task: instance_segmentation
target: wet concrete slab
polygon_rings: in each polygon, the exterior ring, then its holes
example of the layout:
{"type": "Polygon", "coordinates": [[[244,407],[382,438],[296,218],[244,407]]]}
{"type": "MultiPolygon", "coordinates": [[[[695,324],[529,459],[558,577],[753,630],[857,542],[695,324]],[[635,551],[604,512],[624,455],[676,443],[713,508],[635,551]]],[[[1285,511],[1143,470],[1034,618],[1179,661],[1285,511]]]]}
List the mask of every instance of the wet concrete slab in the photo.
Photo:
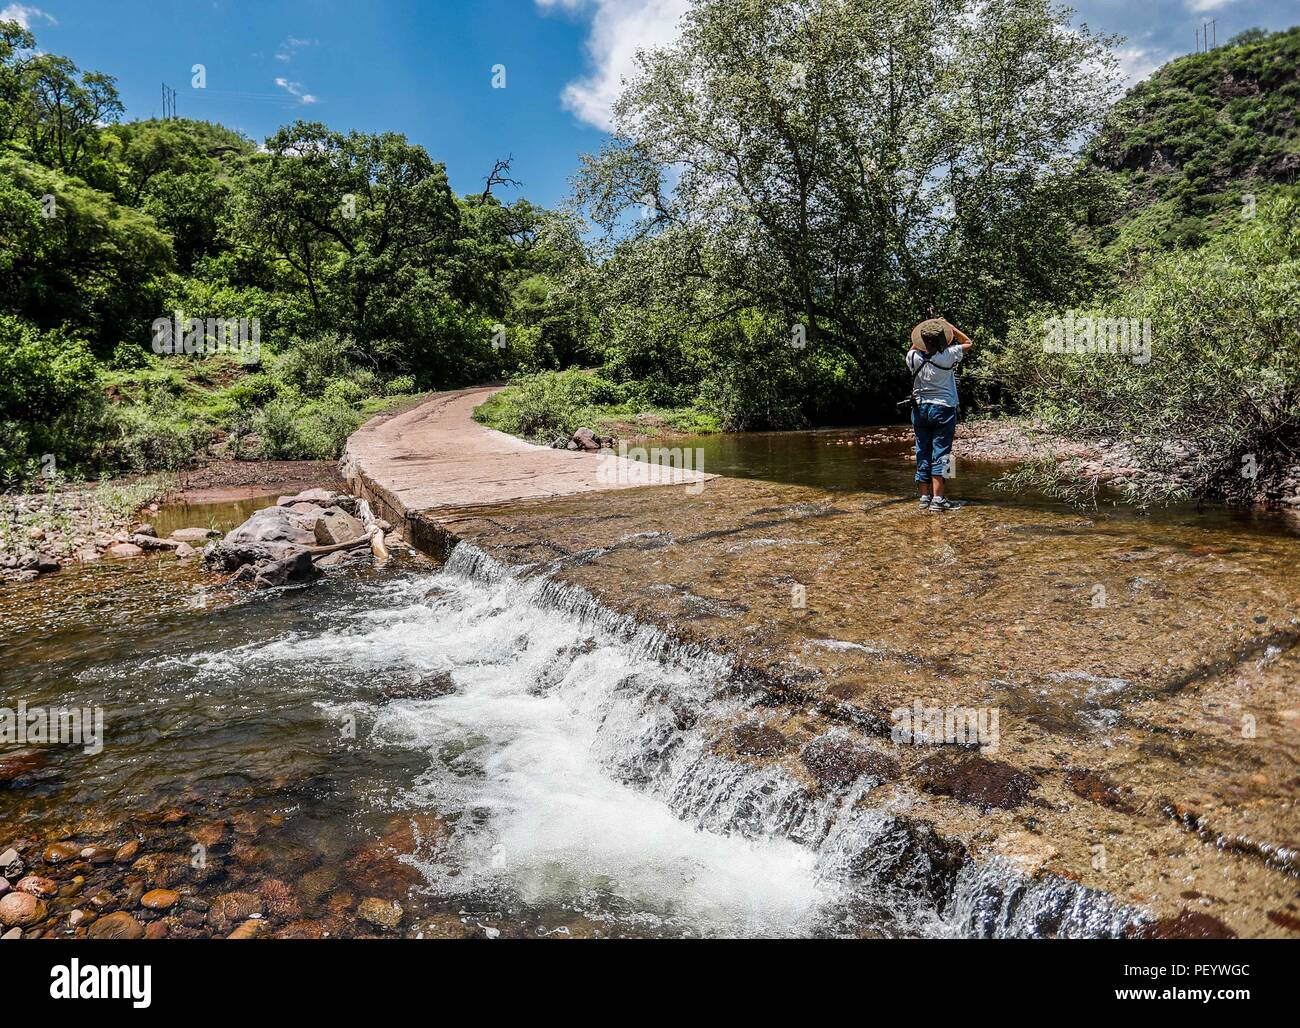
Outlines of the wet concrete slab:
{"type": "MultiPolygon", "coordinates": [[[[391,523],[401,524],[409,515],[505,501],[634,488],[654,483],[654,469],[644,464],[606,453],[596,454],[540,447],[473,422],[471,413],[497,389],[488,387],[441,393],[413,409],[395,415],[373,418],[349,439],[343,459],[343,473],[391,523]]],[[[711,477],[689,469],[673,469],[668,480],[687,484],[711,477]]]]}
{"type": "Polygon", "coordinates": [[[716,479],[699,488],[663,487],[510,502],[420,515],[426,530],[472,544],[512,567],[587,590],[604,605],[658,626],[676,639],[732,656],[740,684],[762,696],[765,739],[720,737],[717,745],[740,760],[779,763],[814,789],[826,788],[826,760],[808,745],[832,732],[869,751],[857,758],[896,771],[860,801],[921,820],[977,857],[1005,857],[1032,874],[1052,873],[1150,910],[1174,933],[1217,925],[1243,936],[1299,935],[1300,772],[1300,581],[1293,575],[1300,544],[1295,538],[1152,524],[990,504],[971,505],[950,516],[922,514],[913,499],[872,492],[838,492],[752,480],[716,479]]]}

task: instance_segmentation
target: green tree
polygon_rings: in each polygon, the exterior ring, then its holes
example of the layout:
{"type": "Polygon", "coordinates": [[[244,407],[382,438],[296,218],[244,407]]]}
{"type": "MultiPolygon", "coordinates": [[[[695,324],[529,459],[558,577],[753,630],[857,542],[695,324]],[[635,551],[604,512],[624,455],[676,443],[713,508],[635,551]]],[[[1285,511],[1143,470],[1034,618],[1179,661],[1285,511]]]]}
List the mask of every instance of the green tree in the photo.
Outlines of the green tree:
{"type": "Polygon", "coordinates": [[[20,314],[45,330],[68,324],[89,340],[96,355],[109,356],[119,342],[130,340],[147,346],[151,321],[161,313],[163,277],[173,266],[169,239],[147,215],[115,203],[112,197],[74,178],[11,154],[0,154],[0,295],[0,307],[20,314]]]}
{"type": "Polygon", "coordinates": [[[6,142],[12,139],[27,117],[29,92],[28,86],[27,67],[34,54],[36,44],[33,35],[16,21],[0,21],[0,142],[6,142]]]}
{"type": "Polygon", "coordinates": [[[79,73],[75,63],[68,58],[50,54],[41,54],[28,62],[24,74],[30,92],[27,116],[27,141],[33,155],[40,161],[65,172],[81,173],[99,140],[99,125],[119,120],[124,110],[118,95],[113,77],[97,72],[79,73]]]}
{"type": "MultiPolygon", "coordinates": [[[[1169,251],[1149,256],[1135,277],[1081,310],[1044,309],[1018,323],[985,371],[1002,377],[1030,414],[1070,437],[1108,437],[1128,442],[1139,464],[1164,476],[1131,485],[1135,497],[1156,500],[1182,495],[1252,499],[1257,487],[1281,482],[1300,458],[1300,202],[1281,199],[1260,208],[1257,216],[1198,250],[1169,251]],[[1149,361],[1140,354],[1108,352],[1113,335],[1097,319],[1128,322],[1130,346],[1149,326],[1149,361]],[[1077,346],[1048,346],[1065,318],[1078,319],[1077,346]],[[1085,331],[1091,331],[1095,352],[1087,352],[1085,331]]],[[[1060,469],[1031,467],[1023,478],[1052,484],[1060,469]]]]}
{"type": "Polygon", "coordinates": [[[1100,120],[1117,80],[1109,39],[1070,25],[1069,11],[1043,0],[694,0],[676,43],[640,56],[639,68],[614,107],[617,137],[580,175],[576,199],[603,229],[615,250],[660,235],[672,255],[656,262],[669,276],[668,292],[705,281],[722,316],[746,308],[770,313],[783,328],[773,346],[801,324],[811,346],[837,350],[855,363],[860,380],[880,384],[898,373],[881,369],[882,354],[895,352],[907,328],[933,306],[975,328],[999,328],[1015,307],[1044,296],[1071,295],[1088,264],[1071,243],[1075,148],[1100,120]]]}

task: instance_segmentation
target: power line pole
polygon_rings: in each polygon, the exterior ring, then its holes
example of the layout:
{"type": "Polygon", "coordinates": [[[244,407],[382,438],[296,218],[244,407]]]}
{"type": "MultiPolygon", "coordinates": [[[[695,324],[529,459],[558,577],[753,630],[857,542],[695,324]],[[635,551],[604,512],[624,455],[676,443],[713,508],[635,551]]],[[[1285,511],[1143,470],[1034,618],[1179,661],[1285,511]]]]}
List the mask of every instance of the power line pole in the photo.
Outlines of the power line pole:
{"type": "Polygon", "coordinates": [[[162,85],[162,120],[177,120],[176,105],[176,90],[168,88],[164,82],[162,85]]]}

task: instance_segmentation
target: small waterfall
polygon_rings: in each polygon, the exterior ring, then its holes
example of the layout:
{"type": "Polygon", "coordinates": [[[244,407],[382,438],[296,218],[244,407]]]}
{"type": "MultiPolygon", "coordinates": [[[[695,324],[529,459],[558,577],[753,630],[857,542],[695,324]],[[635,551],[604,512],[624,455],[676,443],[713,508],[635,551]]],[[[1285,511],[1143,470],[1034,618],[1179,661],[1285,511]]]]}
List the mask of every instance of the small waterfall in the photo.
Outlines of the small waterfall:
{"type": "Polygon", "coordinates": [[[1068,881],[1027,877],[1009,862],[973,860],[961,844],[939,837],[916,813],[917,798],[863,777],[846,790],[814,789],[789,759],[750,762],[723,743],[738,723],[768,718],[773,697],[726,657],[681,643],[657,628],[610,609],[585,590],[559,582],[542,567],[519,573],[461,542],[437,573],[399,575],[353,586],[299,631],[187,658],[193,673],[225,679],[267,676],[307,684],[327,720],[346,717],[359,726],[358,745],[418,755],[419,775],[386,782],[381,806],[436,811],[453,827],[445,847],[416,861],[435,894],[474,909],[528,909],[549,923],[578,914],[609,929],[685,935],[1110,936],[1142,915],[1068,881]],[[426,680],[443,684],[427,693],[416,687],[426,680]]]}
{"type": "Polygon", "coordinates": [[[869,781],[837,794],[815,794],[778,765],[754,766],[716,754],[712,742],[756,701],[752,693],[726,687],[736,670],[726,658],[677,642],[660,630],[605,607],[586,590],[556,581],[542,572],[523,577],[471,545],[460,543],[451,551],[444,575],[480,583],[500,592],[500,602],[545,611],[619,657],[603,676],[578,667],[592,650],[562,645],[533,672],[531,690],[563,695],[567,705],[584,707],[592,722],[591,753],[610,777],[665,805],[674,818],[702,834],[756,841],[782,840],[808,853],[813,879],[830,905],[857,904],[892,922],[875,929],[899,933],[993,937],[1113,937],[1144,916],[1139,910],[1118,904],[1105,895],[1051,875],[1032,879],[1004,859],[973,861],[959,845],[943,840],[916,818],[872,805],[869,781]]]}

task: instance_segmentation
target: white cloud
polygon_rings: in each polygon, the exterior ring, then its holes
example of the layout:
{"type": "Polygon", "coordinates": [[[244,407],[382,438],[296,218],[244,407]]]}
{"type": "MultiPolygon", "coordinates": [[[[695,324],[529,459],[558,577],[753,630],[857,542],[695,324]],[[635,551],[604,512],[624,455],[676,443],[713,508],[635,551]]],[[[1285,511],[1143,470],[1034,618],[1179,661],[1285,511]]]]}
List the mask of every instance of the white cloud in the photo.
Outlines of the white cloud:
{"type": "Polygon", "coordinates": [[[689,0],[536,0],[537,5],[544,10],[560,9],[573,13],[592,11],[591,28],[586,47],[592,68],[587,75],[566,85],[563,95],[565,106],[585,122],[604,130],[612,129],[611,108],[621,89],[622,80],[635,70],[634,58],[638,49],[649,49],[669,43],[676,37],[680,18],[687,8],[689,0]]]}
{"type": "Polygon", "coordinates": [[[276,86],[284,90],[297,99],[303,104],[313,104],[318,102],[318,98],[312,94],[305,92],[302,87],[301,83],[297,82],[291,81],[283,77],[277,77],[274,81],[276,86]]]}
{"type": "Polygon", "coordinates": [[[1185,0],[1185,5],[1188,10],[1192,12],[1201,13],[1219,10],[1228,6],[1233,3],[1237,2],[1237,0],[1185,0]]]}
{"type": "Polygon", "coordinates": [[[1169,61],[1172,56],[1167,50],[1130,45],[1119,47],[1115,53],[1125,88],[1131,87],[1149,76],[1158,68],[1169,61]]]}
{"type": "Polygon", "coordinates": [[[275,54],[276,59],[286,63],[290,61],[298,50],[304,47],[317,45],[317,40],[311,39],[304,39],[290,36],[280,45],[275,54]]]}
{"type": "Polygon", "coordinates": [[[14,21],[19,23],[22,27],[30,30],[35,22],[44,21],[50,24],[57,24],[57,19],[41,9],[23,4],[13,3],[0,10],[0,21],[14,21]]]}

